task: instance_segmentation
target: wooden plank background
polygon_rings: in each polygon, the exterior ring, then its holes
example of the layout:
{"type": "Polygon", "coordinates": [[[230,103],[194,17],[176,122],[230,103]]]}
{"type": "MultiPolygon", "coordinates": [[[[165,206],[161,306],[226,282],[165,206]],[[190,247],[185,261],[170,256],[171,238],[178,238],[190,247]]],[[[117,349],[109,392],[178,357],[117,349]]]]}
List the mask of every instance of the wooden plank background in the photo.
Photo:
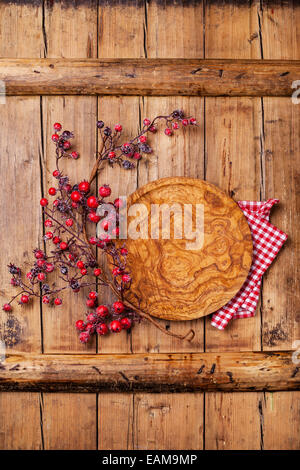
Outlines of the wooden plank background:
{"type": "MultiPolygon", "coordinates": [[[[137,130],[143,117],[180,108],[197,117],[201,126],[168,140],[162,136],[154,137],[156,153],[147,161],[142,161],[135,172],[125,173],[114,168],[113,195],[128,194],[147,182],[165,176],[188,176],[202,178],[217,184],[236,199],[261,199],[278,196],[282,203],[273,212],[272,221],[289,234],[289,241],[264,279],[260,305],[255,318],[233,322],[223,333],[212,328],[209,319],[191,322],[197,338],[190,344],[165,336],[145,322],[126,337],[115,335],[86,347],[79,344],[73,324],[82,305],[70,297],[61,312],[37,305],[24,309],[15,308],[9,319],[1,312],[2,332],[9,345],[9,352],[36,353],[145,353],[291,350],[295,341],[300,339],[297,281],[296,249],[299,245],[299,213],[296,209],[296,186],[299,181],[299,105],[293,105],[290,98],[202,97],[83,96],[11,97],[0,108],[1,131],[0,148],[1,175],[5,175],[5,189],[0,200],[2,269],[11,259],[28,262],[32,245],[39,246],[41,235],[40,211],[37,202],[50,184],[54,156],[50,140],[52,122],[58,121],[75,131],[77,145],[83,157],[66,168],[74,180],[88,173],[98,144],[95,129],[97,116],[109,123],[122,122],[128,134],[137,130]]],[[[300,6],[291,1],[214,2],[179,0],[175,1],[133,0],[108,2],[103,0],[0,2],[0,58],[179,58],[300,59],[300,6]]],[[[0,394],[0,449],[189,449],[300,449],[300,392],[291,392],[191,393],[179,394],[107,393],[95,394],[4,392],[0,394]]],[[[1,296],[8,297],[9,277],[5,269],[2,274],[1,296]]],[[[185,331],[190,322],[171,325],[176,332],[185,331]]],[[[108,168],[101,177],[101,183],[111,181],[112,173],[108,168]]]]}

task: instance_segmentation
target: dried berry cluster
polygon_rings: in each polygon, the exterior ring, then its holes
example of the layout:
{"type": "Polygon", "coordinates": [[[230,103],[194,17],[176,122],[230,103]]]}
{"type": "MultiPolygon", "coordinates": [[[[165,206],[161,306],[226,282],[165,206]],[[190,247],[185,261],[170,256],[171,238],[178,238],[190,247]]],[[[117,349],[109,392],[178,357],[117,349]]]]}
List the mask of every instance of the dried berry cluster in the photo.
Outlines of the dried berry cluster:
{"type": "Polygon", "coordinates": [[[165,329],[146,312],[144,312],[126,300],[125,295],[131,284],[131,274],[126,267],[127,250],[124,244],[115,242],[119,235],[119,212],[122,205],[122,199],[118,198],[113,201],[107,201],[112,192],[108,184],[100,186],[97,196],[92,190],[92,184],[104,161],[113,167],[116,163],[126,169],[131,169],[135,167],[134,161],[142,159],[142,155],[153,152],[147,140],[147,133],[156,133],[158,129],[157,124],[161,121],[165,123],[165,134],[170,137],[180,126],[197,125],[194,118],[185,118],[182,111],[177,110],[166,116],[158,116],[151,121],[146,118],[138,135],[128,142],[121,142],[122,126],[118,124],[112,129],[106,126],[102,120],[97,122],[101,140],[101,146],[89,179],[72,184],[68,176],[64,175],[60,167],[60,160],[66,158],[79,159],[78,152],[70,150],[73,133],[62,129],[61,124],[55,123],[52,139],[56,147],[56,167],[52,173],[56,184],[49,188],[48,192],[54,199],[51,205],[45,196],[39,201],[43,210],[44,238],[45,249],[34,248],[34,263],[24,277],[20,267],[10,264],[8,268],[11,275],[11,284],[19,288],[19,292],[7,303],[3,305],[3,310],[9,313],[12,309],[11,303],[16,300],[22,305],[28,304],[34,297],[41,298],[43,303],[53,306],[62,306],[61,292],[70,288],[74,293],[78,293],[84,288],[90,288],[86,301],[87,311],[84,319],[76,321],[80,342],[87,343],[93,334],[105,335],[110,332],[118,333],[122,330],[129,330],[140,318],[145,318],[167,334],[181,337],[165,329]],[[101,305],[97,291],[101,285],[110,288],[118,300],[111,305],[101,305]],[[110,273],[100,265],[96,250],[97,248],[106,254],[111,264],[110,273]],[[100,236],[86,236],[90,223],[101,225],[100,236]],[[99,211],[104,204],[106,208],[111,207],[114,213],[114,220],[103,216],[108,213],[99,211]],[[55,278],[50,282],[51,272],[56,272],[55,278]]]}

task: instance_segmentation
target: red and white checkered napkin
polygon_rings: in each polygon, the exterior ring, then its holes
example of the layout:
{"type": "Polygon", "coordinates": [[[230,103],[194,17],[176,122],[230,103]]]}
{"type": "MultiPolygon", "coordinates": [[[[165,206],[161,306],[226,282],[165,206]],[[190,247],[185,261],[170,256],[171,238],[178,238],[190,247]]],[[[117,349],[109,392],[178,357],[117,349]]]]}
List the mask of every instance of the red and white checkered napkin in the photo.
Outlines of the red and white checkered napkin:
{"type": "Polygon", "coordinates": [[[253,243],[253,262],[247,278],[239,292],[223,307],[213,314],[211,324],[222,331],[227,325],[231,319],[245,318],[254,316],[259,298],[261,282],[262,276],[275,258],[284,243],[287,239],[287,235],[269,222],[269,217],[270,211],[273,205],[278,203],[279,199],[270,199],[264,202],[248,201],[239,201],[238,204],[247,219],[251,231],[253,243]]]}

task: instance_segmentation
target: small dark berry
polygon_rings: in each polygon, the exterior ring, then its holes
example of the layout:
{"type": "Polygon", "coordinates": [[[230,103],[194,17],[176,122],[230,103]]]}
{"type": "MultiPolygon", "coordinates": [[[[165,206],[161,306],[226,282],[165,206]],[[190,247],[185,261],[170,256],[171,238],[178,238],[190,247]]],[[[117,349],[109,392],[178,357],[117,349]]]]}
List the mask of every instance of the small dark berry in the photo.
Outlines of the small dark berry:
{"type": "Polygon", "coordinates": [[[98,120],[97,122],[97,126],[100,130],[101,129],[104,127],[104,122],[102,120],[98,120]]]}

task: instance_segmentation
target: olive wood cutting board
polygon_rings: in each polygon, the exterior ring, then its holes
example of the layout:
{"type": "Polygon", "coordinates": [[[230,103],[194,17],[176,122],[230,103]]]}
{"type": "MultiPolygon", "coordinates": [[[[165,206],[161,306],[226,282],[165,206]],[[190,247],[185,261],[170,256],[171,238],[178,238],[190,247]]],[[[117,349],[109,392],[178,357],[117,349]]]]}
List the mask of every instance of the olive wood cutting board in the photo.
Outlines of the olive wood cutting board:
{"type": "Polygon", "coordinates": [[[172,177],[156,180],[140,188],[129,197],[127,202],[128,228],[132,222],[138,233],[148,233],[148,239],[127,239],[128,256],[127,265],[132,277],[132,286],[125,296],[131,303],[156,317],[171,320],[186,320],[198,318],[210,314],[224,305],[239,291],[247,277],[252,261],[252,238],[247,220],[237,204],[219,188],[205,181],[182,177],[172,177]],[[196,229],[196,205],[198,205],[199,240],[197,245],[186,248],[193,240],[184,231],[184,222],[191,217],[193,221],[193,229],[196,229]],[[175,207],[174,212],[170,211],[171,217],[151,218],[151,209],[154,204],[161,208],[162,204],[175,207]],[[130,208],[134,204],[143,204],[142,209],[130,208]],[[183,233],[182,239],[176,237],[180,236],[180,227],[183,233]],[[168,240],[168,224],[170,228],[170,236],[168,240]],[[152,230],[157,238],[153,239],[152,230]],[[138,215],[140,224],[136,223],[138,215]],[[183,213],[180,220],[179,212],[183,213]]]}

